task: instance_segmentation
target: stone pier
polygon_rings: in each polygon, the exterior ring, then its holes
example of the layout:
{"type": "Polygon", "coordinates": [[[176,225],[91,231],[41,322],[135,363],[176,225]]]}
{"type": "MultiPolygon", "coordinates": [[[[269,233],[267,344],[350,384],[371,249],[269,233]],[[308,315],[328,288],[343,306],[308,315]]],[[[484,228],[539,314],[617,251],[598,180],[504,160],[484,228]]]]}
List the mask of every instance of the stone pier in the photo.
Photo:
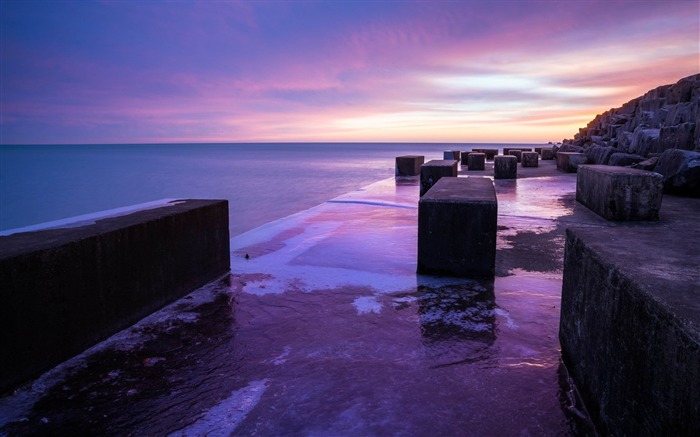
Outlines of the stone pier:
{"type": "Polygon", "coordinates": [[[517,178],[517,158],[511,155],[505,156],[499,156],[494,156],[494,179],[513,179],[517,178]]]}
{"type": "Polygon", "coordinates": [[[443,159],[446,160],[455,160],[460,161],[460,158],[461,154],[459,150],[447,150],[443,152],[443,159]]]}
{"type": "Polygon", "coordinates": [[[444,275],[462,277],[493,277],[495,270],[497,215],[497,202],[493,182],[487,178],[442,178],[420,199],[418,215],[418,273],[444,275]]]}
{"type": "Polygon", "coordinates": [[[458,173],[458,161],[454,160],[431,160],[421,166],[420,173],[420,195],[423,196],[441,177],[457,177],[458,173]]]}
{"type": "Polygon", "coordinates": [[[522,152],[521,157],[521,163],[522,167],[538,167],[539,161],[539,154],[535,152],[522,152]]]}
{"type": "Polygon", "coordinates": [[[181,200],[158,207],[101,219],[81,225],[18,233],[0,237],[0,283],[3,289],[0,307],[0,350],[3,357],[0,361],[0,392],[7,390],[71,357],[228,271],[230,266],[228,219],[228,202],[224,200],[181,200]]]}
{"type": "Polygon", "coordinates": [[[415,176],[420,174],[420,168],[424,163],[424,156],[418,155],[407,155],[403,156],[396,157],[395,168],[395,176],[415,176]]]}
{"type": "Polygon", "coordinates": [[[485,159],[486,155],[483,153],[468,153],[468,171],[481,171],[485,170],[485,159]]]}
{"type": "Polygon", "coordinates": [[[522,155],[523,151],[521,150],[510,150],[508,154],[508,155],[513,156],[515,156],[517,160],[517,162],[521,162],[522,158],[522,155]]]}

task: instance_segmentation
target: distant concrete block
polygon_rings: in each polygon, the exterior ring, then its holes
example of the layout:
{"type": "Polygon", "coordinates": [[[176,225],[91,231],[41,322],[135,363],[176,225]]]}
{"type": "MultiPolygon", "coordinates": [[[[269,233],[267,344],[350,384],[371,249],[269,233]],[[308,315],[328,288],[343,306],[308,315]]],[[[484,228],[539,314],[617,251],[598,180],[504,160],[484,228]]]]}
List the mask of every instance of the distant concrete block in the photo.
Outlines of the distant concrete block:
{"type": "Polygon", "coordinates": [[[161,207],[137,211],[130,214],[105,218],[80,226],[41,230],[0,237],[0,283],[3,289],[0,309],[0,393],[43,372],[132,324],[156,310],[229,271],[230,265],[228,218],[228,202],[224,200],[184,200],[161,207]]]}
{"type": "Polygon", "coordinates": [[[577,172],[578,166],[582,165],[587,163],[587,157],[584,153],[570,152],[558,152],[556,156],[557,164],[557,168],[559,171],[573,173],[577,172]]]}
{"type": "Polygon", "coordinates": [[[458,150],[448,150],[443,152],[444,160],[455,160],[460,161],[460,151],[458,150]]]}
{"type": "Polygon", "coordinates": [[[485,163],[486,155],[483,153],[468,153],[468,170],[471,171],[485,170],[485,163]]]}
{"type": "Polygon", "coordinates": [[[493,160],[496,155],[498,154],[498,149],[480,149],[480,152],[485,154],[487,160],[493,160]]]}
{"type": "Polygon", "coordinates": [[[420,168],[424,163],[424,156],[414,155],[407,155],[403,156],[396,157],[395,170],[395,176],[415,176],[420,174],[420,168]]]}
{"type": "Polygon", "coordinates": [[[697,244],[700,239],[700,230],[688,228],[661,228],[653,226],[576,228],[566,231],[559,337],[564,362],[582,397],[587,408],[601,435],[632,436],[700,436],[700,314],[700,259],[697,244]]]}
{"type": "Polygon", "coordinates": [[[521,163],[522,167],[538,167],[539,158],[539,154],[536,152],[522,152],[521,157],[521,163]]]}
{"type": "Polygon", "coordinates": [[[535,147],[534,150],[536,153],[541,154],[542,148],[543,147],[535,147]]]}
{"type": "Polygon", "coordinates": [[[418,239],[418,274],[435,274],[462,277],[493,277],[495,270],[496,237],[497,221],[497,203],[495,191],[492,181],[487,178],[442,178],[419,200],[418,239]]]}
{"type": "Polygon", "coordinates": [[[513,179],[517,178],[517,158],[511,155],[505,156],[501,156],[499,155],[494,157],[494,179],[513,179]]]}
{"type": "Polygon", "coordinates": [[[420,195],[423,196],[441,177],[457,177],[458,173],[458,161],[454,160],[431,160],[421,166],[420,173],[420,195]]]}
{"type": "Polygon", "coordinates": [[[541,159],[544,160],[553,160],[554,158],[554,152],[552,148],[542,148],[541,153],[541,159]]]}
{"type": "Polygon", "coordinates": [[[519,150],[510,150],[508,154],[511,156],[515,156],[517,160],[517,162],[521,162],[522,158],[522,155],[523,151],[519,150]]]}
{"type": "Polygon", "coordinates": [[[654,172],[621,167],[602,165],[582,165],[578,167],[576,190],[576,200],[606,220],[625,220],[629,221],[658,220],[663,196],[663,176],[654,172]]]}

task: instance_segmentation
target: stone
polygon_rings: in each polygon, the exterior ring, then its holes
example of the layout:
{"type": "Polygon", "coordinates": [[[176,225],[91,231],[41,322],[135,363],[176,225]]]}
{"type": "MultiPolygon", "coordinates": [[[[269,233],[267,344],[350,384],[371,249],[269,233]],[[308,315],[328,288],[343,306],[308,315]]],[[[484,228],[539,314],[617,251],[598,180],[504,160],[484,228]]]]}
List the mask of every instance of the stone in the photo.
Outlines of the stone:
{"type": "Polygon", "coordinates": [[[541,153],[541,159],[544,160],[553,160],[554,158],[554,149],[552,148],[542,148],[541,153]]]}
{"type": "Polygon", "coordinates": [[[651,151],[658,152],[662,152],[669,149],[674,149],[693,150],[695,146],[694,141],[696,127],[696,123],[684,123],[674,126],[666,126],[661,128],[657,147],[651,151]]]}
{"type": "Polygon", "coordinates": [[[458,150],[447,150],[443,152],[443,159],[446,160],[455,160],[460,161],[460,151],[458,150]]]}
{"type": "Polygon", "coordinates": [[[468,153],[468,170],[471,171],[485,170],[485,163],[486,155],[483,153],[468,153]]]}
{"type": "Polygon", "coordinates": [[[415,176],[420,174],[420,168],[424,163],[424,156],[414,155],[406,155],[400,156],[395,158],[395,176],[415,176]]]}
{"type": "Polygon", "coordinates": [[[608,161],[608,165],[615,166],[629,166],[645,160],[646,158],[640,155],[625,153],[613,153],[610,157],[608,161]]]}
{"type": "Polygon", "coordinates": [[[491,180],[487,178],[442,178],[420,199],[418,211],[418,255],[417,270],[419,274],[430,274],[463,277],[493,277],[495,272],[496,237],[497,221],[497,203],[495,189],[491,180]]]}
{"type": "Polygon", "coordinates": [[[662,153],[659,157],[656,165],[654,171],[663,175],[664,192],[672,194],[694,197],[700,197],[700,152],[669,149],[662,153]]]}
{"type": "Polygon", "coordinates": [[[595,146],[595,145],[585,150],[585,153],[588,159],[588,162],[592,164],[600,164],[604,165],[607,164],[611,155],[617,151],[614,147],[609,147],[595,146]]]}
{"type": "Polygon", "coordinates": [[[700,389],[700,268],[700,253],[697,249],[700,233],[699,229],[666,227],[660,223],[641,226],[610,226],[569,228],[566,233],[559,337],[564,363],[601,435],[636,436],[679,435],[700,435],[700,389]]]}
{"type": "Polygon", "coordinates": [[[480,149],[480,152],[485,154],[486,156],[486,160],[493,160],[494,158],[498,153],[498,149],[480,149]]]}
{"type": "Polygon", "coordinates": [[[511,155],[505,156],[498,155],[494,157],[494,179],[513,179],[517,178],[517,158],[511,155]]]}
{"type": "Polygon", "coordinates": [[[431,160],[421,166],[420,173],[420,196],[422,196],[442,177],[457,177],[458,173],[458,161],[454,160],[431,160]]]}
{"type": "Polygon", "coordinates": [[[577,172],[576,200],[604,219],[618,221],[658,221],[663,195],[663,177],[659,174],[654,172],[614,166],[598,165],[580,165],[577,172]]]}
{"type": "Polygon", "coordinates": [[[224,200],[182,200],[159,207],[101,219],[81,225],[17,233],[0,237],[0,283],[2,287],[2,303],[0,307],[0,349],[3,357],[0,361],[0,393],[5,391],[47,370],[136,322],[151,313],[229,271],[230,262],[228,201],[224,200]]]}
{"type": "Polygon", "coordinates": [[[656,151],[658,149],[660,130],[658,129],[647,129],[640,127],[638,127],[633,134],[631,143],[627,151],[631,154],[636,154],[644,157],[650,152],[656,151]]]}
{"type": "Polygon", "coordinates": [[[521,162],[522,158],[522,155],[523,151],[521,150],[510,150],[508,154],[512,156],[515,156],[517,160],[517,162],[521,162]]]}
{"type": "Polygon", "coordinates": [[[556,156],[557,164],[557,170],[564,172],[575,173],[579,165],[586,164],[587,162],[587,157],[584,153],[570,152],[565,152],[559,151],[556,156]]]}
{"type": "Polygon", "coordinates": [[[536,152],[522,152],[521,157],[521,163],[522,167],[538,167],[539,158],[539,154],[536,152]]]}
{"type": "Polygon", "coordinates": [[[635,164],[633,164],[628,167],[641,170],[651,171],[655,171],[654,170],[658,161],[658,156],[652,156],[645,160],[635,164]]]}
{"type": "Polygon", "coordinates": [[[582,147],[569,144],[564,144],[558,149],[557,154],[561,152],[567,152],[582,153],[584,152],[584,148],[582,147]]]}

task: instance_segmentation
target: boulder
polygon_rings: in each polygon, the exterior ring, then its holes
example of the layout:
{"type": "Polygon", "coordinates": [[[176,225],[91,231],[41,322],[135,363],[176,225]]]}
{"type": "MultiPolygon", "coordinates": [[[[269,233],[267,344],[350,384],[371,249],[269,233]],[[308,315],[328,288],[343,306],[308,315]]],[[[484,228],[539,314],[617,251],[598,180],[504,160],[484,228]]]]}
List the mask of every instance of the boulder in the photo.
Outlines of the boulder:
{"type": "Polygon", "coordinates": [[[585,153],[588,158],[588,162],[592,164],[607,164],[609,159],[611,155],[617,151],[614,147],[604,147],[595,145],[585,150],[585,153]]]}
{"type": "Polygon", "coordinates": [[[660,133],[660,129],[643,128],[640,126],[634,132],[628,151],[630,153],[645,156],[652,151],[657,151],[660,133]]]}
{"type": "Polygon", "coordinates": [[[557,153],[562,152],[567,152],[582,153],[584,152],[584,148],[582,147],[569,144],[563,144],[557,151],[557,153]]]}
{"type": "Polygon", "coordinates": [[[652,171],[654,170],[658,160],[658,156],[654,156],[656,157],[651,157],[643,161],[631,165],[630,167],[634,169],[652,171]]]}
{"type": "Polygon", "coordinates": [[[661,174],[664,178],[664,192],[680,195],[695,197],[700,197],[700,152],[673,149],[669,149],[662,153],[657,162],[654,171],[661,174]]]}
{"type": "Polygon", "coordinates": [[[696,124],[688,122],[672,126],[661,127],[658,144],[653,151],[662,152],[669,149],[674,149],[693,150],[695,147],[695,136],[696,124]]]}
{"type": "Polygon", "coordinates": [[[629,166],[645,160],[645,158],[639,155],[626,153],[614,153],[609,157],[608,165],[615,166],[629,166]]]}

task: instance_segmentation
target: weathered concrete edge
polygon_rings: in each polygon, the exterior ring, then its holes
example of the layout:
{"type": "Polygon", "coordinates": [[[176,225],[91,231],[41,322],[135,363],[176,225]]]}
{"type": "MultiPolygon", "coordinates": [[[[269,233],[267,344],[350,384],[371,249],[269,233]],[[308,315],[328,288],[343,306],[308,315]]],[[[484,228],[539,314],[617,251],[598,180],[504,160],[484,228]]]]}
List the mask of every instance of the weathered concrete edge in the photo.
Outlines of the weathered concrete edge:
{"type": "Polygon", "coordinates": [[[645,283],[628,275],[587,245],[576,233],[576,228],[567,229],[559,336],[563,359],[600,431],[605,434],[622,435],[698,435],[700,431],[700,394],[696,389],[700,384],[700,334],[694,322],[674,314],[665,303],[655,298],[645,283]]]}
{"type": "Polygon", "coordinates": [[[3,236],[0,251],[0,282],[3,286],[0,314],[0,392],[8,390],[35,376],[132,324],[169,303],[229,271],[230,259],[228,224],[228,202],[224,200],[183,200],[163,208],[140,211],[127,215],[99,220],[83,227],[55,229],[3,236]]]}

